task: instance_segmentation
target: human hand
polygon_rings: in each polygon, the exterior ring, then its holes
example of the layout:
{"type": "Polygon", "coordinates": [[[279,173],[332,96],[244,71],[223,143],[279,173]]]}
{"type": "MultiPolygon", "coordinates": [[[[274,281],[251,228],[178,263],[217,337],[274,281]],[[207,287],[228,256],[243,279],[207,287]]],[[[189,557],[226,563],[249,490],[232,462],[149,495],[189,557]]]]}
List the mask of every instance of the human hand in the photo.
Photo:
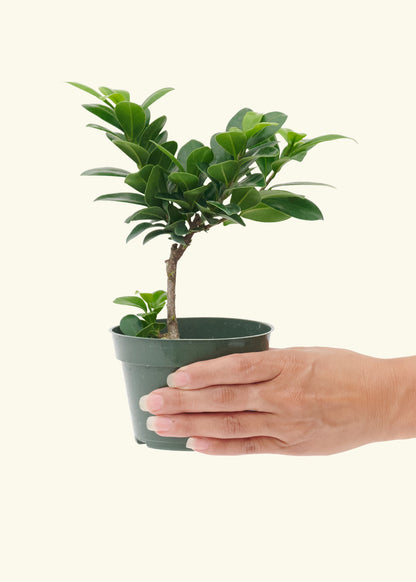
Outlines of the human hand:
{"type": "Polygon", "coordinates": [[[372,442],[391,439],[389,431],[390,421],[389,415],[394,374],[388,360],[378,359],[343,349],[316,347],[298,347],[245,354],[236,354],[183,366],[168,378],[169,387],[158,389],[140,399],[140,407],[156,416],[148,418],[148,428],[161,436],[190,437],[187,444],[192,449],[212,455],[234,455],[252,453],[276,453],[296,455],[325,455],[340,452],[372,442]]]}

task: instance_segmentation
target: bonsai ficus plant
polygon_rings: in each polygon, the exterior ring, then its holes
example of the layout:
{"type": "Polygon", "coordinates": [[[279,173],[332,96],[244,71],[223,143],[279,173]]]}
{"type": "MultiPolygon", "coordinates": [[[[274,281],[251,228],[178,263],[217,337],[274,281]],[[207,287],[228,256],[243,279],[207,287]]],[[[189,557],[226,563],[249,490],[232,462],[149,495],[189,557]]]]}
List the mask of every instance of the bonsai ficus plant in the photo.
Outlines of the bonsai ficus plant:
{"type": "Polygon", "coordinates": [[[323,216],[319,208],[305,196],[288,191],[285,187],[297,185],[329,185],[313,182],[296,182],[276,183],[275,179],[289,162],[301,162],[312,148],[321,143],[346,137],[338,134],[324,135],[311,139],[284,126],[288,116],[280,112],[259,113],[248,108],[241,109],[231,118],[224,130],[213,135],[208,146],[193,138],[178,149],[177,141],[169,140],[165,126],[167,119],[165,115],[151,120],[150,105],[173,89],[166,87],[155,92],[140,104],[132,102],[127,91],[100,87],[98,91],[79,83],[70,84],[94,96],[99,103],[83,105],[89,112],[105,122],[106,126],[91,123],[87,126],[101,131],[135,165],[131,171],[113,167],[102,167],[84,171],[83,175],[120,177],[131,190],[101,195],[96,200],[128,203],[140,208],[128,216],[125,222],[134,226],[126,238],[128,242],[143,234],[143,244],[159,236],[167,236],[172,242],[169,256],[166,261],[167,292],[143,293],[116,298],[115,303],[136,307],[141,314],[124,316],[119,324],[122,333],[133,336],[179,338],[176,310],[176,279],[178,262],[190,245],[195,235],[209,230],[219,225],[246,225],[246,221],[279,222],[293,218],[305,220],[321,220],[323,216]],[[167,302],[167,333],[156,318],[167,302]]]}

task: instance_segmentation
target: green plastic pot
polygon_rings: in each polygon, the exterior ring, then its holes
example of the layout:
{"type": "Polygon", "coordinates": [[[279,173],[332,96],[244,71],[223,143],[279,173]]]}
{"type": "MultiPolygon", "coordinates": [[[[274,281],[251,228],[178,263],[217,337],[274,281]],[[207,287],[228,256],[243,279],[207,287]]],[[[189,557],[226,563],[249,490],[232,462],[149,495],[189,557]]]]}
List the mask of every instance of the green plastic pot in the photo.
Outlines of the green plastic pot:
{"type": "Polygon", "coordinates": [[[181,339],[175,340],[138,337],[123,335],[119,327],[115,327],[111,330],[117,359],[121,360],[127,391],[135,438],[139,444],[145,444],[149,447],[159,449],[188,451],[185,445],[187,438],[162,437],[146,429],[146,419],[151,415],[139,409],[139,398],[158,388],[166,387],[167,376],[180,367],[198,361],[206,360],[235,353],[244,353],[261,351],[269,349],[269,340],[273,327],[262,322],[240,319],[218,318],[183,318],[178,320],[179,331],[181,339]]]}

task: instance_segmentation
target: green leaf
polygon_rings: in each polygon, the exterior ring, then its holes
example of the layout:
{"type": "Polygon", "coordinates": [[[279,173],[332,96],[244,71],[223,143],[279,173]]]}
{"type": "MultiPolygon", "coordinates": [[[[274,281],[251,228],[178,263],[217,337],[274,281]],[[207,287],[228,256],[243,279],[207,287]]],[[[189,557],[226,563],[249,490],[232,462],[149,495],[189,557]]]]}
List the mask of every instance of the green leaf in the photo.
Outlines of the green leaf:
{"type": "Polygon", "coordinates": [[[206,146],[198,148],[191,152],[187,159],[187,163],[186,165],[188,173],[196,174],[198,177],[201,172],[206,173],[208,166],[212,161],[214,156],[212,150],[206,146]]]}
{"type": "Polygon", "coordinates": [[[120,329],[124,335],[132,336],[136,336],[140,333],[143,328],[143,324],[136,315],[127,315],[121,319],[120,324],[120,329]]]}
{"type": "Polygon", "coordinates": [[[199,149],[205,145],[198,140],[192,139],[186,143],[182,146],[178,152],[177,157],[179,161],[185,169],[187,160],[190,154],[195,150],[199,149]]]}
{"type": "Polygon", "coordinates": [[[272,169],[273,158],[265,157],[261,157],[256,160],[256,162],[260,170],[265,178],[271,173],[272,169]]]}
{"type": "Polygon", "coordinates": [[[130,99],[130,96],[128,92],[124,91],[117,91],[112,93],[108,94],[107,98],[113,102],[113,103],[117,104],[121,102],[127,101],[127,103],[130,99]]]}
{"type": "Polygon", "coordinates": [[[261,200],[261,195],[255,188],[251,187],[241,187],[232,189],[231,203],[239,206],[242,211],[246,210],[259,204],[261,200]]]}
{"type": "Polygon", "coordinates": [[[99,104],[87,104],[82,106],[91,113],[97,116],[101,119],[122,130],[122,128],[112,108],[105,105],[99,104]]]}
{"type": "Polygon", "coordinates": [[[160,201],[156,197],[156,196],[167,192],[167,188],[166,184],[165,175],[161,167],[159,166],[153,166],[150,173],[147,183],[145,191],[145,196],[146,202],[149,207],[158,205],[160,201]]]}
{"type": "Polygon", "coordinates": [[[210,147],[213,153],[213,160],[215,164],[223,162],[232,159],[232,156],[217,142],[216,137],[222,132],[218,132],[211,137],[210,143],[210,147]]]}
{"type": "Polygon", "coordinates": [[[261,122],[263,115],[262,113],[258,113],[250,110],[251,111],[246,112],[242,120],[242,130],[246,133],[250,130],[254,128],[257,124],[261,122]]]}
{"type": "Polygon", "coordinates": [[[313,147],[323,142],[335,140],[340,139],[354,139],[342,135],[334,134],[328,134],[326,135],[320,136],[307,141],[301,142],[295,146],[291,152],[291,155],[296,154],[303,153],[309,151],[313,147]]]}
{"type": "Polygon", "coordinates": [[[173,88],[163,88],[156,91],[149,96],[142,104],[142,108],[147,108],[153,103],[157,100],[159,99],[167,93],[173,90],[173,88]]]}
{"type": "Polygon", "coordinates": [[[123,296],[115,299],[113,302],[117,304],[135,307],[140,309],[146,312],[147,308],[145,302],[140,297],[134,296],[123,296]]]}
{"type": "Polygon", "coordinates": [[[97,129],[101,131],[104,131],[111,136],[111,139],[125,139],[125,138],[124,134],[112,131],[111,129],[96,124],[90,123],[85,126],[87,127],[97,129]]]}
{"type": "Polygon", "coordinates": [[[265,204],[261,203],[255,207],[251,209],[242,212],[241,215],[244,218],[260,222],[278,222],[286,220],[290,218],[290,216],[276,210],[265,204]]]}
{"type": "Polygon", "coordinates": [[[103,167],[99,168],[95,168],[85,171],[80,175],[85,176],[105,176],[124,177],[128,176],[129,172],[125,170],[119,168],[109,167],[103,167]]]}
{"type": "Polygon", "coordinates": [[[145,244],[154,238],[161,235],[166,234],[170,234],[164,229],[160,229],[162,230],[155,230],[146,235],[143,240],[143,244],[145,244]]]}
{"type": "MultiPolygon", "coordinates": [[[[160,165],[163,169],[168,170],[171,166],[173,161],[170,156],[166,155],[163,151],[155,147],[154,151],[150,155],[147,163],[155,165],[160,165]]],[[[163,143],[163,148],[169,152],[173,157],[177,149],[178,145],[175,141],[171,141],[163,143]]]]}
{"type": "Polygon", "coordinates": [[[134,193],[126,192],[124,193],[115,193],[102,195],[96,198],[94,201],[114,201],[137,204],[145,206],[146,204],[144,196],[134,193]]]}
{"type": "MultiPolygon", "coordinates": [[[[154,223],[139,223],[139,224],[135,226],[126,239],[126,243],[127,243],[134,238],[138,236],[144,231],[149,228],[156,226],[154,223]]],[[[127,219],[126,222],[129,222],[129,219],[127,219]]]]}
{"type": "Polygon", "coordinates": [[[174,231],[175,234],[180,236],[185,235],[188,233],[188,228],[186,225],[185,221],[180,221],[175,224],[174,231]]]}
{"type": "Polygon", "coordinates": [[[247,143],[247,139],[244,133],[235,131],[228,131],[230,132],[220,133],[216,135],[216,140],[219,144],[222,147],[236,159],[245,149],[247,143]]]}
{"type": "Polygon", "coordinates": [[[273,162],[271,166],[273,171],[276,172],[280,171],[281,168],[287,163],[293,159],[290,157],[284,156],[273,162]]]}
{"type": "Polygon", "coordinates": [[[193,189],[184,191],[183,194],[184,197],[187,202],[192,205],[201,198],[202,195],[209,189],[209,185],[205,185],[193,189]]]}
{"type": "Polygon", "coordinates": [[[199,183],[198,178],[193,174],[185,172],[176,172],[169,174],[168,179],[172,182],[178,186],[183,190],[190,190],[197,187],[199,183]]]}
{"type": "Polygon", "coordinates": [[[167,295],[166,291],[162,290],[159,290],[153,293],[153,305],[161,305],[167,302],[167,295]]]}
{"type": "Polygon", "coordinates": [[[150,140],[154,140],[159,134],[163,128],[167,120],[167,116],[161,116],[153,121],[153,122],[149,124],[143,132],[140,139],[140,144],[145,146],[150,140]]]}
{"type": "Polygon", "coordinates": [[[181,245],[186,246],[186,241],[184,237],[182,236],[176,235],[175,233],[171,233],[170,235],[170,239],[177,243],[181,245]]]}
{"type": "Polygon", "coordinates": [[[303,139],[307,134],[305,133],[299,133],[295,132],[292,130],[284,128],[280,129],[279,134],[286,140],[288,144],[292,146],[303,139]]]}
{"type": "Polygon", "coordinates": [[[264,187],[265,185],[265,180],[263,174],[254,173],[249,175],[244,179],[240,182],[239,181],[238,186],[255,186],[264,187]]]}
{"type": "Polygon", "coordinates": [[[262,196],[262,203],[267,205],[274,209],[299,219],[308,220],[322,220],[323,216],[319,208],[312,202],[302,196],[299,196],[287,191],[282,190],[280,191],[274,191],[270,196],[268,195],[262,196]]]}
{"type": "Polygon", "coordinates": [[[143,193],[144,195],[146,188],[148,179],[152,170],[154,166],[150,164],[143,167],[139,172],[131,173],[124,180],[126,184],[143,193]]]}
{"type": "Polygon", "coordinates": [[[239,225],[246,226],[244,222],[241,217],[237,214],[233,214],[228,216],[227,215],[227,220],[222,224],[226,225],[232,223],[241,224],[239,225]]]}
{"type": "Polygon", "coordinates": [[[254,136],[254,135],[267,128],[271,128],[273,129],[273,133],[277,132],[280,126],[277,124],[269,122],[260,122],[250,129],[245,132],[248,139],[249,138],[250,138],[254,136]]]}
{"type": "Polygon", "coordinates": [[[230,119],[230,120],[227,125],[226,130],[228,131],[233,127],[238,128],[242,130],[243,128],[243,120],[247,112],[253,111],[249,108],[244,108],[240,110],[230,119]]]}
{"type": "Polygon", "coordinates": [[[120,140],[116,140],[112,142],[135,162],[141,169],[146,163],[149,157],[149,153],[142,147],[136,144],[120,140]]]}
{"type": "Polygon", "coordinates": [[[210,177],[229,186],[237,174],[239,167],[238,161],[233,160],[228,160],[223,162],[212,165],[208,167],[207,172],[210,177]]]}
{"type": "Polygon", "coordinates": [[[67,82],[67,84],[69,84],[86,92],[100,99],[102,99],[102,95],[93,89],[83,84],[75,82],[67,82]]]}
{"type": "Polygon", "coordinates": [[[164,210],[157,206],[151,206],[153,207],[144,208],[138,211],[129,217],[126,222],[129,222],[137,220],[144,220],[148,219],[153,220],[166,220],[167,216],[164,210]]]}
{"type": "Polygon", "coordinates": [[[239,213],[241,209],[240,208],[240,207],[234,204],[223,205],[222,203],[211,201],[207,201],[207,205],[211,208],[214,208],[219,210],[224,214],[228,216],[239,213]]]}
{"type": "Polygon", "coordinates": [[[178,159],[165,147],[152,140],[148,140],[152,143],[172,161],[177,166],[179,170],[184,172],[185,170],[184,168],[178,159]]]}
{"type": "Polygon", "coordinates": [[[325,186],[330,187],[335,189],[335,187],[329,184],[324,183],[312,182],[305,181],[301,181],[299,182],[295,182],[281,183],[271,186],[270,185],[270,189],[278,188],[282,186],[293,185],[308,185],[325,186]]]}
{"type": "Polygon", "coordinates": [[[141,106],[127,101],[122,101],[115,106],[115,114],[119,122],[121,127],[129,140],[136,141],[143,130],[145,126],[145,112],[141,106]]]}

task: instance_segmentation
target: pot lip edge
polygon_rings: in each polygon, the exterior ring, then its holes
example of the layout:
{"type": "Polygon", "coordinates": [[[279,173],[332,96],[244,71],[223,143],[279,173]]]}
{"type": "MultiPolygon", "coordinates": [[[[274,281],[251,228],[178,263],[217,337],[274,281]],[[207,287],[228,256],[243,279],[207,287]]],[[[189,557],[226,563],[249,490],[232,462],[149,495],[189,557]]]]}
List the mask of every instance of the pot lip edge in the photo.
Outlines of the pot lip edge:
{"type": "MultiPolygon", "coordinates": [[[[262,321],[239,318],[221,317],[208,316],[196,317],[179,317],[177,321],[197,319],[202,320],[209,320],[240,321],[262,324],[270,329],[264,332],[249,335],[215,338],[190,338],[166,339],[163,341],[176,342],[192,342],[215,341],[225,341],[247,339],[270,335],[275,329],[273,325],[262,321]]],[[[110,327],[108,331],[114,336],[124,338],[131,338],[132,340],[161,341],[161,338],[152,338],[129,336],[115,331],[118,325],[110,327]]]]}

